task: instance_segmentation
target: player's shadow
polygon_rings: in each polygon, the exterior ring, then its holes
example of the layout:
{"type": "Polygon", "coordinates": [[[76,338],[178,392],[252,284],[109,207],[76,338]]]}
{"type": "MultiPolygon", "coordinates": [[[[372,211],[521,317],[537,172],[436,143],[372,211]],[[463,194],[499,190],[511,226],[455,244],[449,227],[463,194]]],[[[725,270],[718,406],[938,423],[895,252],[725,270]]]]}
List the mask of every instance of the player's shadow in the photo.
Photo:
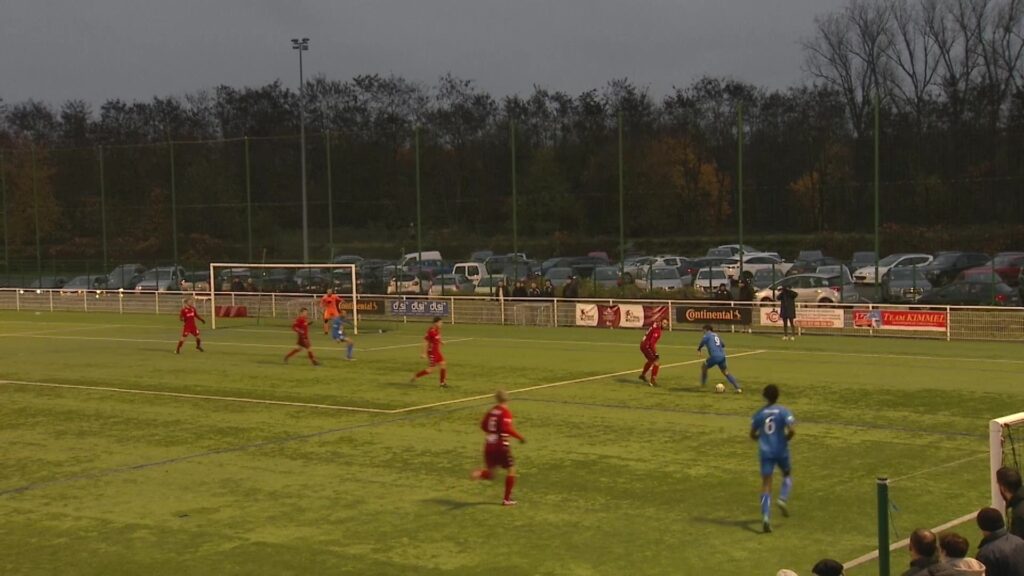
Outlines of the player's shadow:
{"type": "Polygon", "coordinates": [[[470,502],[462,501],[446,498],[431,498],[424,501],[443,507],[448,511],[455,511],[482,506],[500,506],[502,505],[494,501],[482,501],[470,502]]]}
{"type": "Polygon", "coordinates": [[[726,527],[740,528],[744,530],[758,534],[762,533],[761,519],[742,520],[734,519],[711,518],[703,517],[697,517],[692,519],[696,522],[726,527]]]}
{"type": "Polygon", "coordinates": [[[666,388],[666,390],[672,393],[704,394],[705,394],[709,391],[706,387],[692,386],[682,386],[680,387],[666,388]]]}

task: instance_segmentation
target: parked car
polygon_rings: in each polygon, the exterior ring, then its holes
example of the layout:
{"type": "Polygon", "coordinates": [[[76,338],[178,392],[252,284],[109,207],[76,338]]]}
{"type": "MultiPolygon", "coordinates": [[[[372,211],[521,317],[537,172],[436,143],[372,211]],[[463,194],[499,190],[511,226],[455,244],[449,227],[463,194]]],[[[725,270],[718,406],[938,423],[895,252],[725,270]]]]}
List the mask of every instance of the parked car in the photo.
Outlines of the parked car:
{"type": "Polygon", "coordinates": [[[1024,252],[1004,252],[997,254],[989,261],[976,267],[962,271],[957,280],[965,279],[968,277],[985,276],[990,279],[993,273],[1011,287],[1018,287],[1022,269],[1024,269],[1024,252]]]}
{"type": "Polygon", "coordinates": [[[776,270],[766,268],[755,271],[751,280],[751,284],[755,290],[760,290],[765,288],[785,277],[776,270]]]}
{"type": "Polygon", "coordinates": [[[999,306],[1006,306],[1017,307],[1021,306],[1021,295],[1015,290],[1003,282],[994,283],[982,281],[967,280],[954,282],[927,292],[918,299],[918,304],[939,305],[999,306]]]}
{"type": "Polygon", "coordinates": [[[67,282],[66,277],[60,276],[42,276],[37,278],[30,284],[29,288],[42,289],[58,289],[63,287],[67,282]]]}
{"type": "Polygon", "coordinates": [[[504,255],[496,255],[489,258],[484,262],[487,274],[491,275],[500,274],[518,278],[524,276],[532,271],[533,264],[521,254],[517,255],[509,254],[504,255]]]}
{"type": "Polygon", "coordinates": [[[882,278],[882,294],[884,301],[892,303],[914,303],[925,293],[932,289],[932,285],[925,275],[923,269],[916,269],[912,267],[904,267],[890,269],[882,278]]]}
{"type": "Polygon", "coordinates": [[[849,283],[855,282],[849,268],[844,264],[835,264],[831,265],[826,265],[820,266],[813,271],[813,273],[831,275],[829,276],[843,274],[844,282],[849,283]]]}
{"type": "Polygon", "coordinates": [[[185,277],[185,272],[183,268],[179,266],[165,266],[151,269],[145,272],[134,288],[137,291],[176,291],[180,289],[180,282],[185,277]]]}
{"type": "Polygon", "coordinates": [[[587,253],[588,257],[594,258],[602,260],[606,263],[610,263],[610,258],[607,252],[603,251],[592,251],[587,253]]]}
{"type": "Polygon", "coordinates": [[[338,264],[349,264],[359,266],[364,259],[360,256],[356,255],[339,255],[334,257],[333,263],[338,264]]]}
{"type": "MultiPolygon", "coordinates": [[[[884,258],[878,262],[878,272],[879,276],[884,275],[889,269],[899,267],[922,267],[927,265],[932,262],[933,256],[927,254],[913,253],[895,253],[884,258]]],[[[856,269],[854,273],[854,280],[859,283],[874,284],[878,281],[875,276],[875,265],[873,264],[856,269]]]]}
{"type": "Polygon", "coordinates": [[[619,268],[612,266],[603,266],[595,268],[591,281],[603,288],[612,288],[617,287],[620,283],[619,268]]]}
{"type": "Polygon", "coordinates": [[[645,285],[652,290],[680,290],[684,287],[681,277],[677,268],[670,266],[660,266],[651,268],[648,274],[641,278],[639,284],[645,285]]]}
{"type": "Polygon", "coordinates": [[[133,288],[141,279],[142,274],[145,272],[145,268],[139,264],[125,264],[117,266],[108,276],[107,288],[114,290],[123,288],[128,289],[133,288]]]}
{"type": "Polygon", "coordinates": [[[283,268],[274,268],[272,269],[264,269],[261,276],[257,281],[257,288],[262,292],[289,293],[295,293],[300,292],[301,288],[295,278],[293,269],[283,268]]]}
{"type": "MultiPolygon", "coordinates": [[[[754,253],[752,254],[744,254],[743,259],[743,273],[745,277],[752,278],[754,273],[760,269],[776,269],[780,274],[784,275],[793,264],[789,263],[774,255],[762,253],[754,253]]],[[[722,264],[727,276],[732,280],[739,280],[740,268],[740,259],[733,259],[722,264]]]]}
{"type": "Polygon", "coordinates": [[[196,271],[194,272],[188,272],[184,275],[183,280],[180,284],[180,289],[189,291],[206,292],[210,291],[210,276],[209,271],[196,271]]]}
{"type": "Polygon", "coordinates": [[[391,279],[387,288],[387,294],[402,295],[418,295],[424,293],[425,282],[415,275],[407,272],[402,272],[391,279]]]}
{"type": "Polygon", "coordinates": [[[788,287],[797,293],[796,301],[823,304],[858,302],[860,297],[853,282],[845,282],[840,274],[832,275],[812,273],[786,277],[772,285],[755,293],[755,300],[763,302],[776,301],[778,292],[783,287],[788,287]]]}
{"type": "Polygon", "coordinates": [[[470,295],[474,293],[475,285],[471,280],[459,274],[442,274],[434,278],[427,292],[431,296],[451,295],[470,295]]]}
{"type": "Polygon", "coordinates": [[[982,264],[990,260],[988,256],[981,253],[953,251],[937,253],[934,260],[923,268],[925,275],[933,286],[940,286],[953,281],[962,271],[982,264]]]}
{"type": "Polygon", "coordinates": [[[544,273],[543,278],[552,282],[552,285],[556,288],[560,288],[568,283],[573,274],[572,269],[567,267],[561,267],[557,268],[550,268],[544,273]]]}
{"type": "Polygon", "coordinates": [[[240,267],[234,268],[220,269],[217,273],[217,286],[220,291],[239,291],[240,284],[244,289],[244,285],[251,277],[252,273],[249,268],[240,267]]]}
{"type": "Polygon", "coordinates": [[[469,262],[464,262],[455,264],[450,274],[460,275],[464,277],[475,284],[483,277],[486,275],[486,267],[482,262],[474,261],[469,262]]]}
{"type": "Polygon", "coordinates": [[[729,250],[728,257],[736,257],[741,251],[745,254],[761,253],[761,251],[749,245],[731,244],[726,244],[709,250],[706,256],[713,257],[723,255],[725,250],[729,250]],[[713,255],[713,250],[717,251],[713,255]]]}
{"type": "Polygon", "coordinates": [[[796,260],[799,261],[822,260],[826,258],[822,250],[800,250],[796,260]]]}
{"type": "Polygon", "coordinates": [[[490,257],[494,256],[494,252],[491,250],[478,250],[472,252],[469,258],[470,261],[475,262],[484,262],[490,257]]]}
{"type": "Polygon", "coordinates": [[[724,269],[720,267],[714,267],[710,268],[702,268],[698,270],[693,280],[693,285],[696,290],[705,294],[709,294],[715,290],[722,284],[729,284],[730,281],[724,269]]]}
{"type": "Polygon", "coordinates": [[[734,258],[728,257],[703,257],[689,260],[684,274],[696,279],[699,271],[703,269],[714,268],[719,268],[723,264],[731,261],[734,258]]]}
{"type": "Polygon", "coordinates": [[[106,276],[87,276],[79,276],[64,284],[61,290],[67,292],[76,291],[101,290],[107,289],[109,278],[106,276]]]}
{"type": "MultiPolygon", "coordinates": [[[[822,257],[812,257],[808,258],[800,257],[794,262],[787,272],[788,275],[811,273],[815,273],[819,268],[827,266],[838,266],[843,264],[838,258],[820,256],[822,257]]],[[[802,256],[806,252],[801,252],[802,256]]]]}
{"type": "Polygon", "coordinates": [[[476,285],[474,290],[474,294],[481,295],[494,295],[499,284],[504,283],[507,291],[506,296],[510,296],[511,292],[511,288],[507,279],[504,275],[490,275],[481,279],[476,285]]]}
{"type": "Polygon", "coordinates": [[[443,258],[440,251],[432,250],[425,250],[421,252],[411,252],[403,255],[402,259],[398,262],[398,266],[405,269],[415,264],[421,260],[443,260],[443,258]]]}
{"type": "Polygon", "coordinates": [[[416,262],[406,268],[406,271],[416,275],[423,279],[428,279],[441,274],[451,273],[451,267],[442,260],[432,260],[424,259],[424,260],[416,262]]]}
{"type": "Polygon", "coordinates": [[[852,258],[849,264],[849,268],[854,271],[855,271],[868,266],[873,267],[877,258],[875,251],[859,251],[853,253],[852,258]]]}

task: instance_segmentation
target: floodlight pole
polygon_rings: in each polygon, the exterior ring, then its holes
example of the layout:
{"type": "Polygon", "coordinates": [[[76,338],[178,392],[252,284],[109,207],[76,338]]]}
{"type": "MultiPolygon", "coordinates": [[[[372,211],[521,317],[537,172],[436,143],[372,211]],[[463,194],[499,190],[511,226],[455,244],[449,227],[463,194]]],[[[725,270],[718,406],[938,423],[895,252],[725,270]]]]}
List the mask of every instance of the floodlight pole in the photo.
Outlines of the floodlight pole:
{"type": "Polygon", "coordinates": [[[299,51],[299,65],[300,83],[299,87],[300,115],[300,142],[301,150],[300,154],[301,172],[302,236],[303,252],[303,263],[309,263],[308,205],[307,200],[306,165],[305,118],[304,110],[305,106],[305,95],[303,65],[303,52],[309,50],[309,38],[291,39],[293,49],[299,51]]]}

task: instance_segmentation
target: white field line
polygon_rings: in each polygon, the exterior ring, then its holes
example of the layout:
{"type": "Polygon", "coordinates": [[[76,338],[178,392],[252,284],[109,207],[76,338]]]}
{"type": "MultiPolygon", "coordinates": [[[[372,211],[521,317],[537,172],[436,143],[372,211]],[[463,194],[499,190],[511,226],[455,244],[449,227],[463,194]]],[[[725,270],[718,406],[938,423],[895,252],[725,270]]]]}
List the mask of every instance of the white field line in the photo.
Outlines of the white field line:
{"type": "MultiPolygon", "coordinates": [[[[876,550],[844,563],[844,569],[849,570],[878,558],[879,554],[877,548],[876,550]]],[[[944,531],[961,524],[975,517],[978,512],[975,511],[937,527],[931,529],[932,532],[937,533],[944,531]]],[[[901,549],[906,549],[909,543],[909,538],[890,544],[889,551],[895,551],[901,549]]]]}
{"type": "Polygon", "coordinates": [[[901,481],[937,470],[958,465],[976,459],[983,457],[989,457],[990,453],[987,452],[981,453],[958,460],[941,464],[922,470],[898,477],[889,479],[890,485],[896,482],[901,481]]]}
{"type": "MultiPolygon", "coordinates": [[[[415,343],[396,345],[385,346],[361,349],[357,348],[360,352],[377,351],[404,348],[420,346],[418,347],[423,347],[423,341],[415,343]]],[[[443,344],[447,344],[474,340],[474,338],[469,337],[463,338],[448,340],[443,340],[443,344]]]]}
{"type": "Polygon", "coordinates": [[[83,326],[68,328],[55,328],[51,329],[27,332],[1,333],[0,337],[13,337],[22,336],[31,337],[57,333],[61,333],[74,330],[89,330],[94,329],[98,326],[108,328],[112,325],[91,325],[89,326],[83,326]]]}
{"type": "Polygon", "coordinates": [[[386,414],[395,412],[391,410],[310,403],[268,400],[249,398],[208,395],[122,388],[51,383],[10,380],[0,380],[0,384],[43,387],[86,390],[95,391],[159,396],[200,400],[210,400],[296,407],[386,414]]]}
{"type": "MultiPolygon", "coordinates": [[[[527,387],[508,391],[509,394],[519,393],[553,387],[604,379],[641,372],[639,368],[629,370],[580,378],[527,387]]],[[[404,408],[393,410],[392,413],[401,413],[448,405],[484,399],[493,397],[493,393],[475,396],[404,408]]],[[[662,365],[662,369],[694,364],[704,362],[704,358],[700,359],[662,365]]],[[[728,355],[730,359],[738,357],[763,353],[767,350],[755,350],[728,355]]]]}

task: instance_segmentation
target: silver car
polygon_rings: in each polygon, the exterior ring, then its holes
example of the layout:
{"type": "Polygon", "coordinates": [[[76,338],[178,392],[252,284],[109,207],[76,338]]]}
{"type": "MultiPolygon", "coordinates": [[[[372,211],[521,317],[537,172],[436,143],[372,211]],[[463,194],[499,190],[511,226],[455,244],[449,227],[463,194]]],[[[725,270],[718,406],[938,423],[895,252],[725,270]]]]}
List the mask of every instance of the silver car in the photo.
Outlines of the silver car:
{"type": "Polygon", "coordinates": [[[882,294],[885,301],[895,303],[914,303],[925,293],[932,289],[932,285],[927,279],[923,270],[918,268],[908,268],[904,267],[890,269],[882,278],[882,294]]]}
{"type": "Polygon", "coordinates": [[[860,302],[860,297],[853,282],[843,282],[839,275],[832,275],[812,273],[795,275],[785,278],[766,288],[755,293],[755,301],[768,302],[776,301],[778,292],[784,287],[788,287],[797,293],[796,302],[802,302],[828,304],[840,302],[860,302]]]}
{"type": "Polygon", "coordinates": [[[682,279],[677,268],[669,266],[652,267],[639,284],[642,286],[645,285],[652,290],[663,290],[667,291],[674,290],[681,290],[683,287],[682,279]]]}

